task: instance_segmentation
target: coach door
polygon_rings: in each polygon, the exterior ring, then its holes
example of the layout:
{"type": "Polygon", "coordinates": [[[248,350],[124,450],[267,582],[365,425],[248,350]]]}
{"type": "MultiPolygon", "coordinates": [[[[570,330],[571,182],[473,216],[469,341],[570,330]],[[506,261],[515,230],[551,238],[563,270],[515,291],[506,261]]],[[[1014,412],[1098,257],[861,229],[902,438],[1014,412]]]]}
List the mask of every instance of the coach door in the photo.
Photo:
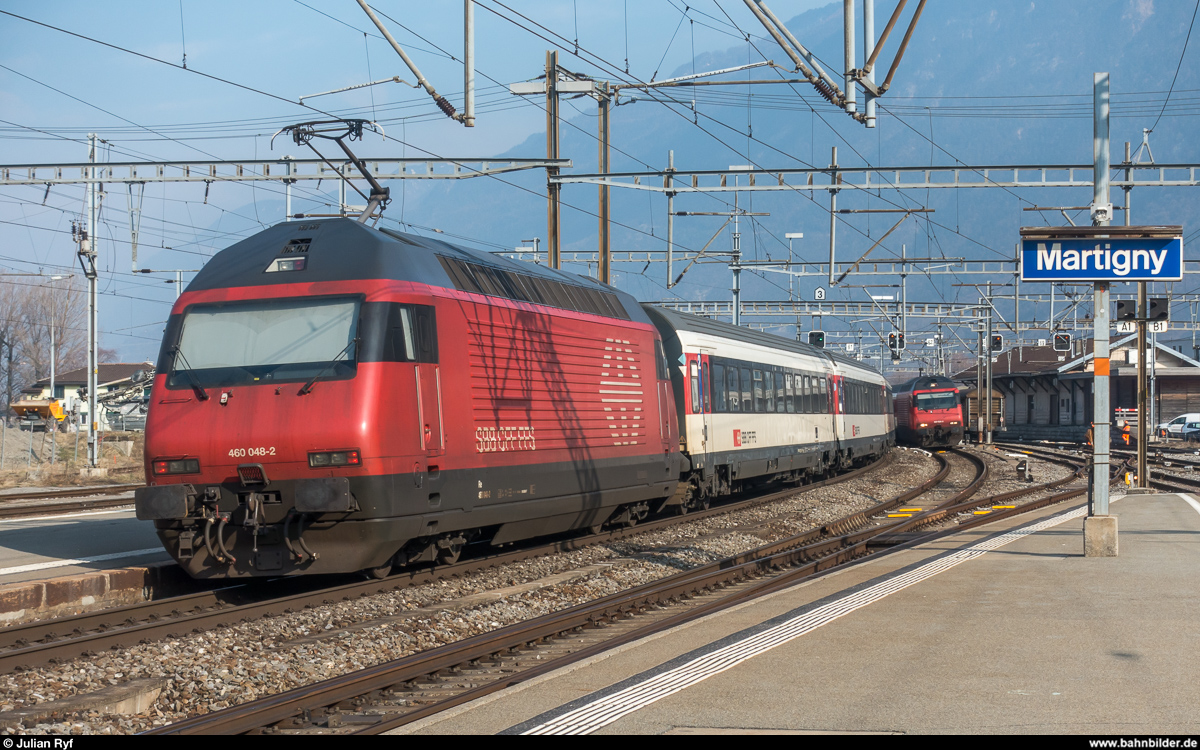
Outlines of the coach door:
{"type": "Polygon", "coordinates": [[[713,443],[712,409],[710,359],[709,354],[701,353],[690,364],[690,381],[689,386],[692,393],[692,411],[700,425],[700,453],[704,456],[703,463],[707,473],[711,472],[713,443]]]}

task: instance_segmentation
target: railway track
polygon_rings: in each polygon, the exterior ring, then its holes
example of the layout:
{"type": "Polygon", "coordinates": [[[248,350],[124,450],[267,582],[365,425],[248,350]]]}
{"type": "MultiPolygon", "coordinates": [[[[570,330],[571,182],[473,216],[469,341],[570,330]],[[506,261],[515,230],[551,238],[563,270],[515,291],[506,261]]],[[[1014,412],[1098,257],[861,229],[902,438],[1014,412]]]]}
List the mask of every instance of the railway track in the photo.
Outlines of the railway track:
{"type": "Polygon", "coordinates": [[[10,501],[37,500],[55,500],[80,497],[86,498],[111,495],[129,495],[135,489],[144,485],[139,483],[53,491],[45,491],[4,494],[0,495],[0,518],[17,518],[31,516],[41,516],[120,507],[133,505],[132,496],[114,498],[87,500],[69,503],[59,502],[51,502],[30,504],[10,505],[10,501]]]}
{"type": "Polygon", "coordinates": [[[837,528],[826,527],[585,604],[374,667],[152,730],[150,734],[213,734],[258,733],[281,734],[379,734],[546,673],[601,652],[753,598],[790,586],[805,578],[860,558],[875,550],[923,540],[1066,500],[1087,491],[1078,489],[1052,494],[1019,508],[993,510],[990,506],[1024,495],[1049,492],[1078,477],[1076,473],[1057,481],[991,497],[975,498],[988,475],[985,461],[976,454],[956,451],[945,454],[975,466],[975,479],[938,499],[929,510],[880,525],[872,520],[935,489],[952,473],[949,460],[936,453],[942,469],[925,484],[839,522],[837,528]],[[987,515],[973,516],[953,528],[916,535],[918,529],[935,526],[987,505],[987,515]]]}
{"type": "Polygon", "coordinates": [[[540,556],[561,553],[660,529],[684,520],[692,521],[743,510],[853,479],[871,471],[886,469],[892,461],[891,454],[874,464],[821,481],[730,502],[682,517],[670,517],[586,536],[561,539],[530,547],[469,558],[452,565],[401,571],[383,580],[363,580],[358,576],[339,576],[335,585],[309,578],[283,578],[230,586],[72,616],[0,629],[0,674],[191,632],[203,632],[235,623],[388,592],[540,556]]]}

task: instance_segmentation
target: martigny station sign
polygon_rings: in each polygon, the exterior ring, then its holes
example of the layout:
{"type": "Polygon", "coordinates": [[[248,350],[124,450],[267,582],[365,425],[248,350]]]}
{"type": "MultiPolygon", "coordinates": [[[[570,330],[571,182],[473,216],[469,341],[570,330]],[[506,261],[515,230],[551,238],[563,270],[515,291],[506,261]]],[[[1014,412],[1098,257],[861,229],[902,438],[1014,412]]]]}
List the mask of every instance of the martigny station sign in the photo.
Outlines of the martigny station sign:
{"type": "Polygon", "coordinates": [[[1035,227],[1022,228],[1021,279],[1025,281],[1064,282],[1181,281],[1184,275],[1182,227],[1111,227],[1065,227],[1057,228],[1035,227]]]}

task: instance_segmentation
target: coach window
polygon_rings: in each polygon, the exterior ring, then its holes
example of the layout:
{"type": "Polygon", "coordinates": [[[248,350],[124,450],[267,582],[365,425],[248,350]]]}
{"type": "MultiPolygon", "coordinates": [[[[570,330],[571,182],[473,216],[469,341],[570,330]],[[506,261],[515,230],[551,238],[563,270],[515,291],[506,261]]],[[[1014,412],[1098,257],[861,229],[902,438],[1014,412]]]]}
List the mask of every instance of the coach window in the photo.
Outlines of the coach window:
{"type": "Polygon", "coordinates": [[[753,398],[751,411],[758,413],[764,412],[764,404],[762,374],[761,369],[753,369],[753,398]]]}
{"type": "Polygon", "coordinates": [[[701,390],[703,410],[706,413],[711,413],[712,409],[710,384],[711,384],[709,362],[702,362],[701,367],[702,372],[701,383],[701,390]]]}
{"type": "Polygon", "coordinates": [[[773,372],[769,370],[764,370],[764,376],[763,383],[765,411],[772,414],[775,410],[774,387],[774,381],[773,372]]]}
{"type": "Polygon", "coordinates": [[[780,371],[775,371],[775,385],[776,393],[777,411],[781,413],[785,412],[785,398],[784,373],[780,371]]]}
{"type": "Polygon", "coordinates": [[[794,385],[793,374],[789,372],[785,374],[785,397],[786,413],[794,413],[795,408],[794,399],[794,385]]]}
{"type": "Polygon", "coordinates": [[[740,412],[740,391],[738,381],[738,372],[737,368],[732,366],[728,368],[726,378],[726,384],[728,399],[729,412],[740,412]]]}
{"type": "Polygon", "coordinates": [[[698,366],[697,362],[693,361],[689,363],[689,372],[690,374],[689,381],[691,408],[691,413],[700,413],[700,394],[699,387],[698,366]]]}
{"type": "Polygon", "coordinates": [[[819,393],[818,408],[821,413],[827,413],[830,411],[828,407],[828,397],[826,381],[825,377],[818,377],[819,393]]]}
{"type": "Polygon", "coordinates": [[[752,381],[750,368],[744,367],[740,369],[740,383],[741,391],[742,411],[747,413],[754,412],[754,407],[751,395],[752,381]]]}
{"type": "Polygon", "coordinates": [[[727,392],[725,384],[725,367],[719,364],[715,364],[712,369],[711,391],[714,397],[713,412],[722,413],[727,411],[727,392]]]}
{"type": "Polygon", "coordinates": [[[810,375],[805,375],[805,409],[806,413],[816,413],[816,397],[815,378],[810,375]]]}

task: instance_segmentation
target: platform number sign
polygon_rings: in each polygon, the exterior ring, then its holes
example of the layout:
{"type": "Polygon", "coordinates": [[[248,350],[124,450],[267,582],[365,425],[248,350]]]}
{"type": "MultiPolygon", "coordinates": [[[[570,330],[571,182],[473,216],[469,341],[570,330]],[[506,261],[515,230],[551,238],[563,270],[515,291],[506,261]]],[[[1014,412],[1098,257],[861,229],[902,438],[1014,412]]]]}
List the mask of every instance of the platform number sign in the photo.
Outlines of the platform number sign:
{"type": "Polygon", "coordinates": [[[817,287],[814,293],[814,299],[817,301],[821,301],[825,300],[826,296],[826,290],[822,287],[817,287]]]}

